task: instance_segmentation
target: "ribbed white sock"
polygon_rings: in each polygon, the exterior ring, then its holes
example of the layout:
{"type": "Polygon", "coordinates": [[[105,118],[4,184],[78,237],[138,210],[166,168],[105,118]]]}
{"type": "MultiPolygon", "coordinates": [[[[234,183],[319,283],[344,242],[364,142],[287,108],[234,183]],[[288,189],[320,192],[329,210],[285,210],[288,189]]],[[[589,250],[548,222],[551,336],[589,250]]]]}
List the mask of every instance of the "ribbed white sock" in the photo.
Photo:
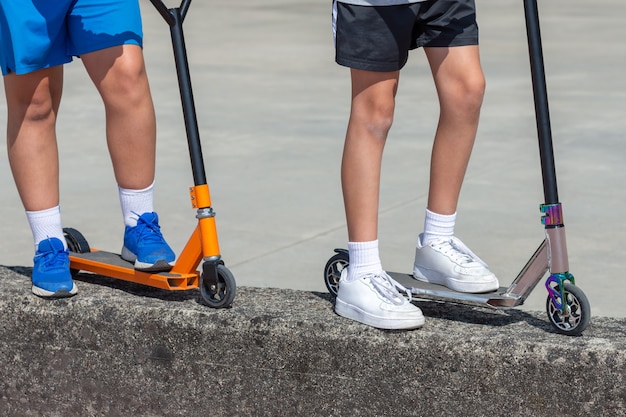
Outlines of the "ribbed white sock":
{"type": "Polygon", "coordinates": [[[67,249],[67,244],[64,237],[62,227],[60,210],[60,206],[56,206],[48,209],[37,211],[26,211],[26,215],[33,235],[35,252],[37,252],[39,242],[49,238],[58,238],[63,244],[65,249],[67,249]]]}
{"type": "Polygon", "coordinates": [[[426,209],[424,226],[424,230],[421,243],[426,246],[432,240],[442,237],[452,236],[454,235],[454,231],[456,219],[456,213],[449,215],[438,214],[426,209]]]}
{"type": "Polygon", "coordinates": [[[153,206],[153,193],[154,181],[149,187],[139,190],[132,190],[123,188],[118,186],[120,203],[125,225],[133,227],[137,225],[137,220],[139,216],[145,213],[149,213],[154,211],[153,206]]]}
{"type": "Polygon", "coordinates": [[[349,259],[350,259],[346,280],[351,281],[357,279],[367,273],[376,273],[382,271],[382,267],[379,255],[378,239],[374,241],[364,242],[348,242],[349,259]]]}

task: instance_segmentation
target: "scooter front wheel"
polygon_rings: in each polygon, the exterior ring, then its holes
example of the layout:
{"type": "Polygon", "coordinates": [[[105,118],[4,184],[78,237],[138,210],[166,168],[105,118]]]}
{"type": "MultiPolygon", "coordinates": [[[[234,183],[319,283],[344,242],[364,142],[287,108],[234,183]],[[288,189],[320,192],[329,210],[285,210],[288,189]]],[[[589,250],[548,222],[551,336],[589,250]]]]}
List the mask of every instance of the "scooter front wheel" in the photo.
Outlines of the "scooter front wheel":
{"type": "Polygon", "coordinates": [[[235,279],[232,273],[227,267],[222,264],[216,265],[217,271],[217,283],[211,284],[204,279],[204,274],[200,275],[199,287],[204,303],[208,306],[214,308],[225,308],[230,307],[235,297],[236,291],[236,284],[235,279]]]}
{"type": "Polygon", "coordinates": [[[552,325],[555,327],[556,331],[562,334],[574,336],[579,335],[586,329],[590,322],[591,314],[590,304],[586,296],[582,290],[574,285],[569,283],[563,283],[564,296],[564,300],[558,299],[557,302],[564,304],[564,309],[555,305],[552,297],[548,296],[546,305],[547,313],[552,325]]]}

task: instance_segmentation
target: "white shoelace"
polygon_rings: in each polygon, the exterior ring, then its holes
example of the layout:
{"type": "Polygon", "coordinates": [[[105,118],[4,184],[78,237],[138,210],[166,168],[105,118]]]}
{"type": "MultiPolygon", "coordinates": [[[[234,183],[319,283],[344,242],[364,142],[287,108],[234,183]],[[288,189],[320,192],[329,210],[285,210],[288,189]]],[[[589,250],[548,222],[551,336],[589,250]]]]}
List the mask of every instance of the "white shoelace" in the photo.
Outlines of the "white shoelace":
{"type": "Polygon", "coordinates": [[[487,264],[475,254],[459,239],[453,236],[451,237],[447,237],[431,243],[433,247],[438,249],[452,260],[460,264],[475,262],[479,263],[487,268],[487,264]]]}
{"type": "Polygon", "coordinates": [[[374,274],[370,274],[370,281],[377,292],[386,299],[396,305],[400,305],[404,303],[404,297],[401,296],[398,290],[404,291],[407,295],[409,303],[412,299],[411,291],[406,288],[393,279],[386,273],[383,271],[382,273],[374,274]]]}

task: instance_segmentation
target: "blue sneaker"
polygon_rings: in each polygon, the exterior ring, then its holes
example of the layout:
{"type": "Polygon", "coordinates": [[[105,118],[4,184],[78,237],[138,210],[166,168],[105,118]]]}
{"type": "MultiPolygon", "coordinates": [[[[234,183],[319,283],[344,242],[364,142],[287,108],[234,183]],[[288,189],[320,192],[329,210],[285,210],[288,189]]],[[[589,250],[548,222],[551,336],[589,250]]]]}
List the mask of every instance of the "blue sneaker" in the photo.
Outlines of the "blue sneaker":
{"type": "Polygon", "coordinates": [[[159,227],[157,212],[143,213],[138,219],[136,227],[126,226],[124,238],[124,244],[121,255],[123,259],[130,262],[134,262],[135,269],[142,271],[153,272],[161,272],[168,271],[172,268],[175,259],[175,255],[173,251],[164,239],[159,227]]]}
{"type": "Polygon", "coordinates": [[[78,290],[72,278],[69,266],[70,263],[68,250],[64,248],[63,242],[57,238],[50,238],[39,243],[37,251],[34,258],[34,266],[32,274],[32,291],[35,295],[46,298],[57,298],[70,297],[76,294],[78,290]]]}

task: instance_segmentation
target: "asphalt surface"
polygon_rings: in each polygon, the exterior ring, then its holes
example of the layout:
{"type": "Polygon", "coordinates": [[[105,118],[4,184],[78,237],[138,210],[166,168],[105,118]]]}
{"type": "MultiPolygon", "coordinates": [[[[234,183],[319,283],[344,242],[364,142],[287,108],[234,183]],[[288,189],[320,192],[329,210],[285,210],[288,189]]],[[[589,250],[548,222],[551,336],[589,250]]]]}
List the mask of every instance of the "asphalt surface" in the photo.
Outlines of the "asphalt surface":
{"type": "MultiPolygon", "coordinates": [[[[349,106],[349,71],[334,63],[330,2],[304,2],[292,0],[216,1],[192,3],[184,25],[207,174],[215,212],[223,258],[240,285],[324,291],[322,269],[336,247],[345,247],[347,238],[339,178],[340,160],[349,106]]],[[[626,317],[626,305],[620,301],[626,286],[621,269],[622,241],[626,228],[622,213],[626,205],[623,162],[626,155],[626,78],[622,75],[626,60],[624,17],[626,5],[622,0],[539,0],[539,6],[560,199],[563,205],[571,271],[591,302],[592,315],[626,317]]],[[[482,0],[478,1],[482,61],[488,84],[478,136],[459,205],[457,235],[490,265],[504,286],[513,280],[545,236],[538,209],[543,199],[522,0],[482,0]]],[[[422,227],[427,193],[429,155],[438,112],[436,97],[423,51],[414,51],[402,75],[395,121],[386,147],[382,183],[379,236],[383,265],[387,270],[407,272],[412,268],[415,240],[422,227]]],[[[105,144],[103,108],[78,59],[66,67],[66,82],[58,124],[63,223],[82,232],[92,247],[113,251],[121,249],[123,228],[116,188],[105,144]]],[[[187,186],[193,185],[168,27],[148,1],[143,1],[146,58],[158,117],[158,166],[155,202],[165,236],[177,252],[182,249],[195,225],[195,212],[190,205],[187,186]]],[[[8,165],[5,151],[0,154],[0,209],[0,265],[32,266],[32,239],[8,165]]],[[[546,291],[539,285],[521,308],[544,310],[546,291]]],[[[6,103],[0,100],[0,125],[6,125],[6,103]]]]}

